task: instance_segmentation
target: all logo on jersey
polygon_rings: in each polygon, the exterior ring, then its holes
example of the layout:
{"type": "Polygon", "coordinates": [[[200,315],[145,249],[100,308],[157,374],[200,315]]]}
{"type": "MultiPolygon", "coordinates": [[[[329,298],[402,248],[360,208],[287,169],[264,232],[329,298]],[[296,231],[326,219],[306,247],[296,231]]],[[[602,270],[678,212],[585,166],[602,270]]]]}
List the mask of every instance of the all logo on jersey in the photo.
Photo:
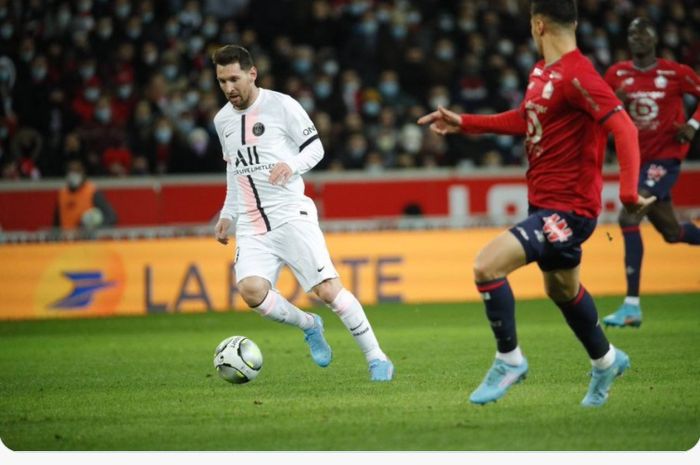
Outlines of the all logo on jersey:
{"type": "Polygon", "coordinates": [[[550,243],[561,242],[565,242],[574,234],[565,220],[555,213],[555,214],[543,218],[544,224],[543,231],[547,239],[550,243]]]}
{"type": "Polygon", "coordinates": [[[655,86],[658,88],[662,89],[667,87],[668,81],[664,76],[658,75],[654,80],[655,86]]]}
{"type": "Polygon", "coordinates": [[[258,122],[253,126],[252,131],[254,135],[259,137],[260,136],[264,133],[265,129],[265,127],[262,123],[258,122]]]}
{"type": "Polygon", "coordinates": [[[247,151],[247,155],[239,150],[237,152],[235,167],[243,166],[246,167],[252,165],[256,165],[260,164],[259,156],[257,150],[257,146],[246,146],[247,151]]]}

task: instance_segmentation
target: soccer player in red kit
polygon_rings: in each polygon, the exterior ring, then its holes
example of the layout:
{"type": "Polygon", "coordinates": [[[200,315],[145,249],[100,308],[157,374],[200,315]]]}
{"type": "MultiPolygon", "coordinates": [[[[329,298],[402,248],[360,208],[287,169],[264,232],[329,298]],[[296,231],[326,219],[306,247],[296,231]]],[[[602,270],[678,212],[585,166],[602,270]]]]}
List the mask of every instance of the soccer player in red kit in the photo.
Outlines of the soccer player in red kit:
{"type": "Polygon", "coordinates": [[[525,378],[529,366],[517,342],[515,319],[515,300],[506,276],[535,260],[542,271],[546,292],[561,310],[568,324],[585,348],[593,366],[589,389],[582,402],[585,407],[605,404],[613,380],[630,366],[629,356],[609,343],[599,323],[595,302],[579,281],[581,245],[593,232],[601,208],[602,166],[608,131],[613,133],[620,165],[620,199],[632,211],[640,210],[653,200],[638,196],[636,189],[639,166],[639,151],[635,126],[612,91],[577,48],[575,34],[577,14],[575,0],[532,0],[531,5],[531,32],[543,60],[536,64],[530,74],[526,95],[519,108],[495,115],[457,114],[442,107],[418,120],[418,124],[428,124],[437,134],[490,132],[525,136],[529,167],[527,173],[529,217],[494,239],[479,252],[474,264],[475,281],[484,301],[487,316],[497,343],[496,358],[483,381],[470,396],[471,403],[483,404],[500,399],[512,385],[525,378]]]}
{"type": "MultiPolygon", "coordinates": [[[[638,190],[639,194],[645,197],[655,195],[657,199],[646,212],[647,218],[668,243],[700,244],[700,229],[691,222],[679,224],[672,205],[671,190],[679,176],[681,164],[689,149],[689,145],[700,125],[700,105],[687,122],[683,104],[683,96],[686,92],[700,98],[700,78],[690,67],[669,60],[657,58],[655,49],[657,41],[656,32],[648,19],[639,17],[633,20],[628,29],[628,43],[633,60],[619,62],[610,67],[605,75],[605,80],[622,100],[638,129],[641,158],[641,167],[638,190]]],[[[628,326],[640,327],[642,320],[639,294],[643,247],[639,225],[644,216],[632,214],[623,209],[619,216],[619,223],[624,237],[627,296],[617,311],[603,319],[605,325],[621,327],[628,326]]]]}

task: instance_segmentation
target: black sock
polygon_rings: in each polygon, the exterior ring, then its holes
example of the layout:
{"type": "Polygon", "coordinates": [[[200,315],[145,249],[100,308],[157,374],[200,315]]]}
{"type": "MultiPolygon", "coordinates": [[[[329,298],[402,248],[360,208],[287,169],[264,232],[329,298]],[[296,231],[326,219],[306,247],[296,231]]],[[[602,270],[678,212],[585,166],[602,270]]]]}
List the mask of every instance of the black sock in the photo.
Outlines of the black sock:
{"type": "Polygon", "coordinates": [[[478,291],[480,292],[486,308],[486,314],[497,342],[497,348],[499,352],[506,353],[514,350],[517,346],[517,340],[515,324],[515,303],[512,291],[506,278],[501,278],[495,280],[477,283],[476,284],[478,291]]]}

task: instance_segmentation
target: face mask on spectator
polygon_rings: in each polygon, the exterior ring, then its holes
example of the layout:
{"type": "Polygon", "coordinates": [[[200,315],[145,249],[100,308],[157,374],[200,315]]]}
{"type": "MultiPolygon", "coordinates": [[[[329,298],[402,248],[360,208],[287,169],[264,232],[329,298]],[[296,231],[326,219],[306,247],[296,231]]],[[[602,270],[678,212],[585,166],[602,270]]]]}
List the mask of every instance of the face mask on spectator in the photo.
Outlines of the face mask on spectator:
{"type": "Polygon", "coordinates": [[[440,29],[441,30],[445,32],[449,32],[453,30],[454,28],[454,21],[451,16],[447,15],[442,15],[439,20],[438,25],[440,29]]]}
{"type": "Polygon", "coordinates": [[[348,81],[343,84],[343,93],[353,93],[358,91],[360,86],[358,82],[354,81],[348,81]]]}
{"type": "Polygon", "coordinates": [[[678,47],[679,43],[679,37],[677,33],[673,32],[666,32],[663,36],[663,43],[672,48],[678,47]]]}
{"type": "Polygon", "coordinates": [[[195,126],[194,121],[190,119],[183,119],[178,121],[177,126],[181,133],[185,134],[189,134],[189,133],[195,126]]]}
{"type": "Polygon", "coordinates": [[[188,107],[192,108],[198,104],[199,100],[199,93],[195,90],[191,90],[186,93],[185,98],[188,107]]]}
{"type": "Polygon", "coordinates": [[[152,21],[154,17],[154,13],[151,11],[146,11],[148,12],[144,12],[141,17],[142,22],[147,24],[151,22],[152,21]]]}
{"type": "Polygon", "coordinates": [[[516,57],[516,61],[521,70],[529,72],[535,62],[533,55],[529,53],[521,53],[516,57]]]}
{"type": "Polygon", "coordinates": [[[20,60],[26,63],[30,62],[33,58],[34,58],[35,54],[34,50],[24,50],[20,52],[20,60]]]}
{"type": "Polygon", "coordinates": [[[314,111],[315,107],[315,103],[312,97],[302,97],[298,99],[301,106],[302,106],[307,113],[311,113],[314,111]]]}
{"type": "Polygon", "coordinates": [[[3,67],[1,68],[0,69],[0,82],[5,82],[10,80],[11,73],[10,69],[6,68],[7,67],[3,67]]]}
{"type": "Polygon", "coordinates": [[[214,37],[218,32],[218,25],[214,22],[208,21],[210,22],[205,23],[205,24],[202,29],[202,33],[205,37],[210,38],[214,37]]]}
{"type": "Polygon", "coordinates": [[[212,82],[208,79],[202,79],[204,80],[200,80],[199,85],[200,90],[204,92],[206,92],[210,91],[213,87],[213,86],[212,82]]]}
{"type": "Polygon", "coordinates": [[[126,99],[131,96],[133,90],[132,85],[128,84],[127,84],[119,86],[117,92],[118,96],[122,99],[126,99]]]}
{"type": "Polygon", "coordinates": [[[311,70],[312,64],[309,60],[305,59],[298,59],[293,62],[293,67],[296,72],[301,74],[305,74],[309,72],[311,70]]]}
{"type": "Polygon", "coordinates": [[[510,56],[513,53],[514,49],[513,43],[509,40],[505,39],[498,41],[498,49],[501,54],[506,56],[510,56]]]}
{"type": "Polygon", "coordinates": [[[62,8],[58,11],[57,16],[57,22],[60,28],[63,29],[70,23],[71,19],[71,14],[70,10],[62,8]]]}
{"type": "Polygon", "coordinates": [[[322,69],[323,68],[324,73],[329,75],[334,77],[337,73],[339,69],[338,63],[336,61],[332,60],[328,60],[323,63],[322,69]]]}
{"type": "Polygon", "coordinates": [[[420,24],[422,19],[422,16],[420,12],[416,10],[412,10],[412,11],[408,13],[407,18],[406,16],[407,23],[411,25],[420,24]]]}
{"type": "Polygon", "coordinates": [[[387,9],[382,9],[378,11],[377,10],[376,16],[375,14],[377,20],[382,23],[386,23],[387,22],[391,19],[391,15],[387,9]]]}
{"type": "Polygon", "coordinates": [[[191,54],[196,54],[200,52],[203,48],[204,46],[204,41],[201,37],[197,36],[193,36],[189,41],[188,47],[191,54]]]}
{"type": "Polygon", "coordinates": [[[157,52],[146,52],[143,58],[144,63],[148,65],[152,65],[156,63],[158,58],[158,56],[157,52]]]}
{"type": "Polygon", "coordinates": [[[322,81],[317,83],[314,88],[315,93],[318,98],[323,99],[329,97],[332,92],[332,88],[330,83],[322,81]]]}
{"type": "Polygon", "coordinates": [[[449,100],[446,96],[440,95],[441,96],[436,96],[431,98],[429,102],[431,110],[432,109],[437,109],[439,106],[446,107],[449,105],[449,100]]]}
{"type": "Polygon", "coordinates": [[[110,122],[111,120],[111,109],[107,107],[105,108],[99,108],[95,110],[95,119],[99,122],[105,124],[110,122]]]}
{"type": "Polygon", "coordinates": [[[172,130],[168,127],[161,127],[155,130],[155,138],[157,142],[161,144],[165,144],[169,143],[172,137],[172,130]]]}
{"type": "Polygon", "coordinates": [[[454,57],[454,50],[450,47],[440,47],[436,52],[437,57],[441,60],[444,61],[448,61],[453,59],[454,57]]]}
{"type": "Polygon", "coordinates": [[[84,94],[85,99],[91,102],[92,102],[96,101],[99,97],[100,93],[99,89],[95,87],[89,87],[85,89],[84,94]]]}
{"type": "Polygon", "coordinates": [[[47,68],[44,66],[36,66],[32,68],[32,76],[35,81],[40,81],[44,79],[46,77],[47,73],[47,68]]]}
{"type": "Polygon", "coordinates": [[[142,32],[140,27],[132,27],[134,26],[127,28],[126,34],[129,38],[133,40],[138,39],[141,35],[142,32]]]}
{"type": "Polygon", "coordinates": [[[511,91],[517,89],[519,82],[517,77],[513,75],[507,75],[502,79],[501,84],[501,89],[507,91],[511,91]]]}
{"type": "Polygon", "coordinates": [[[176,77],[177,73],[177,69],[176,65],[167,65],[163,67],[163,73],[167,80],[172,80],[176,77]]]}
{"type": "Polygon", "coordinates": [[[130,14],[131,10],[131,5],[128,3],[122,3],[116,8],[115,13],[118,18],[123,19],[127,17],[130,14]]]}
{"type": "Polygon", "coordinates": [[[362,22],[361,27],[362,32],[366,35],[372,35],[376,33],[378,27],[376,21],[371,20],[367,20],[362,22]]]}
{"type": "Polygon", "coordinates": [[[6,7],[2,7],[1,9],[0,7],[0,19],[5,19],[7,16],[7,9],[6,7]]]}
{"type": "Polygon", "coordinates": [[[8,23],[4,23],[0,29],[0,36],[5,39],[7,39],[11,38],[14,32],[14,29],[12,25],[8,23]]]}
{"type": "Polygon", "coordinates": [[[97,32],[99,36],[103,39],[109,39],[112,35],[113,32],[112,27],[100,27],[97,32]]]}
{"type": "Polygon", "coordinates": [[[383,97],[392,98],[399,94],[399,85],[397,81],[391,80],[387,80],[389,81],[384,81],[379,84],[379,91],[383,97]]]}
{"type": "Polygon", "coordinates": [[[4,126],[0,127],[0,139],[7,139],[9,134],[9,130],[8,130],[7,126],[4,126]]]}
{"type": "Polygon", "coordinates": [[[78,3],[78,10],[83,13],[90,11],[92,7],[92,2],[89,0],[84,0],[78,3]]]}
{"type": "Polygon", "coordinates": [[[79,72],[83,80],[88,80],[92,78],[94,76],[95,72],[95,67],[90,65],[91,66],[81,66],[79,70],[79,72]]]}
{"type": "Polygon", "coordinates": [[[364,13],[369,7],[369,5],[365,2],[360,2],[354,1],[356,2],[352,2],[349,6],[349,10],[352,15],[357,16],[358,16],[364,13]]]}
{"type": "Polygon", "coordinates": [[[169,22],[165,28],[165,32],[168,37],[175,37],[178,35],[179,31],[179,26],[176,22],[171,22],[170,24],[169,22]]]}
{"type": "Polygon", "coordinates": [[[407,31],[405,27],[401,25],[397,25],[392,28],[392,35],[397,39],[403,39],[407,35],[407,31]]]}
{"type": "Polygon", "coordinates": [[[363,111],[366,115],[371,116],[373,117],[378,115],[381,109],[381,105],[376,101],[368,101],[363,104],[363,111]]]}
{"type": "Polygon", "coordinates": [[[83,173],[72,171],[67,173],[66,180],[68,185],[71,189],[75,189],[83,183],[84,177],[83,173]]]}

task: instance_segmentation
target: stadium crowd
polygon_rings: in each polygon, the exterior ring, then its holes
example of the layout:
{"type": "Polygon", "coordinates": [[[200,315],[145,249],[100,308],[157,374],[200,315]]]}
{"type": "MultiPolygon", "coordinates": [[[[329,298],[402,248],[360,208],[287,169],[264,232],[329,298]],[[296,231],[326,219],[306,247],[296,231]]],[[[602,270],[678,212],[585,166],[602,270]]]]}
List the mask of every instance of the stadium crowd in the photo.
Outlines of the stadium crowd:
{"type": "MultiPolygon", "coordinates": [[[[517,166],[525,163],[522,143],[510,136],[482,136],[442,138],[415,124],[418,117],[441,104],[460,112],[492,113],[514,107],[521,101],[528,72],[537,59],[530,35],[527,0],[402,1],[338,0],[130,0],[24,1],[0,0],[0,165],[3,179],[34,179],[64,175],[67,160],[82,159],[91,177],[225,171],[212,119],[225,101],[219,90],[210,58],[211,50],[225,43],[241,44],[251,50],[260,74],[258,85],[294,96],[313,118],[327,154],[317,169],[379,171],[389,168],[445,166],[517,166]]],[[[683,62],[700,72],[700,4],[692,0],[580,0],[579,7],[578,43],[602,74],[613,62],[627,58],[626,29],[633,16],[649,16],[659,30],[659,56],[683,62]]],[[[688,158],[700,158],[698,137],[688,158]]]]}

